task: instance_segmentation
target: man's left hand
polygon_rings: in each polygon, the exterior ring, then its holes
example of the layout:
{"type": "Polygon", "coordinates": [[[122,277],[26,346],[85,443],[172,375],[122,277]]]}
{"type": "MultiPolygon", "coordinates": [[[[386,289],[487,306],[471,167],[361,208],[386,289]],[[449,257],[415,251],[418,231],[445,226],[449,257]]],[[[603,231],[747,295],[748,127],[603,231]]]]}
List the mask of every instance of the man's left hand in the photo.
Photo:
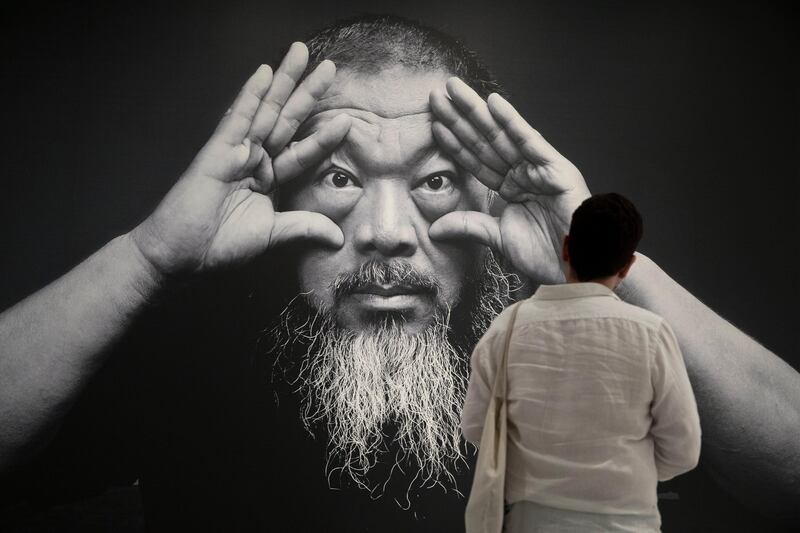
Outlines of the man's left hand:
{"type": "Polygon", "coordinates": [[[476,211],[457,211],[446,214],[433,223],[428,232],[433,239],[471,238],[491,247],[509,259],[516,268],[535,282],[550,284],[564,282],[560,258],[562,242],[569,229],[572,213],[590,194],[580,172],[519,115],[512,105],[498,94],[490,94],[486,102],[459,78],[451,78],[444,89],[434,90],[430,96],[431,107],[436,118],[432,126],[434,136],[442,147],[467,171],[492,190],[496,190],[507,203],[499,217],[476,211]]]}

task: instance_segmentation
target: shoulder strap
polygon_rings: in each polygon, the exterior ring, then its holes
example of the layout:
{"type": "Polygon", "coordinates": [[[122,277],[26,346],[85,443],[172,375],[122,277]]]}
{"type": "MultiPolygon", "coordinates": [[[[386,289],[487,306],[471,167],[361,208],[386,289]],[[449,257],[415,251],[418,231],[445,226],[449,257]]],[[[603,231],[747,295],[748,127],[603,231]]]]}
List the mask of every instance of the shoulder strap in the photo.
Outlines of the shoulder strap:
{"type": "Polygon", "coordinates": [[[513,306],[509,325],[506,332],[505,340],[500,363],[495,377],[495,381],[493,389],[494,395],[505,400],[507,384],[507,375],[508,353],[511,339],[515,324],[517,313],[522,302],[516,302],[513,306]]]}

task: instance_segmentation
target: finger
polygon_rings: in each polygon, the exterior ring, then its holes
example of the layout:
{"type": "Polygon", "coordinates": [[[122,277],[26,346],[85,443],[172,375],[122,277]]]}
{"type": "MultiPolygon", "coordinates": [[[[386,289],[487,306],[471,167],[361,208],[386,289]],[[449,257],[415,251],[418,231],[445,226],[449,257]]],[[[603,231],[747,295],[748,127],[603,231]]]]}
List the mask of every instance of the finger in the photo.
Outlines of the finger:
{"type": "Polygon", "coordinates": [[[268,136],[265,144],[268,152],[275,154],[284,148],[294,135],[300,125],[308,116],[317,100],[326,92],[334,80],[336,69],[333,61],[325,60],[295,89],[280,112],[275,124],[268,136]]]}
{"type": "Polygon", "coordinates": [[[502,250],[502,239],[498,219],[486,213],[474,211],[456,211],[445,214],[435,221],[429,229],[429,236],[434,240],[467,239],[472,240],[490,247],[498,251],[502,250]]]}
{"type": "Polygon", "coordinates": [[[504,180],[504,176],[499,174],[493,169],[488,166],[467,148],[451,131],[448,127],[439,122],[433,122],[432,126],[432,130],[434,137],[437,141],[452,157],[463,168],[492,190],[498,190],[501,186],[504,180]]]}
{"type": "Polygon", "coordinates": [[[275,213],[275,220],[270,238],[270,246],[282,244],[300,239],[311,240],[339,249],[344,243],[344,236],[340,228],[329,218],[319,213],[304,211],[289,211],[275,213]]]}
{"type": "Polygon", "coordinates": [[[557,150],[544,139],[542,135],[527,122],[508,101],[498,94],[492,92],[488,99],[488,108],[491,114],[515,142],[526,159],[533,161],[551,162],[561,157],[557,150]]]}
{"type": "Polygon", "coordinates": [[[467,116],[470,121],[503,159],[508,165],[515,166],[522,160],[522,156],[516,144],[495,119],[490,112],[486,103],[480,95],[459,78],[453,77],[447,81],[446,88],[456,107],[467,116]]]}
{"type": "Polygon", "coordinates": [[[272,69],[267,65],[261,65],[245,84],[231,106],[226,112],[217,127],[212,137],[233,146],[238,145],[242,142],[250,128],[253,120],[259,108],[262,98],[267,94],[273,79],[272,69]]]}
{"type": "Polygon", "coordinates": [[[507,172],[509,165],[494,149],[483,135],[479,133],[473,125],[457,109],[441,88],[432,90],[430,97],[431,109],[440,121],[450,129],[459,139],[462,143],[488,166],[498,173],[503,174],[507,172]]]}
{"type": "Polygon", "coordinates": [[[346,136],[351,126],[351,120],[349,115],[343,113],[338,115],[324,125],[317,131],[305,139],[293,144],[283,151],[272,162],[273,183],[271,183],[269,189],[276,187],[299,175],[305,171],[311,168],[336,148],[346,136]]]}
{"type": "Polygon", "coordinates": [[[294,42],[290,48],[273,77],[272,83],[263,99],[247,135],[254,143],[262,144],[273,128],[283,106],[291,94],[297,82],[304,72],[308,59],[308,51],[304,43],[294,42]]]}

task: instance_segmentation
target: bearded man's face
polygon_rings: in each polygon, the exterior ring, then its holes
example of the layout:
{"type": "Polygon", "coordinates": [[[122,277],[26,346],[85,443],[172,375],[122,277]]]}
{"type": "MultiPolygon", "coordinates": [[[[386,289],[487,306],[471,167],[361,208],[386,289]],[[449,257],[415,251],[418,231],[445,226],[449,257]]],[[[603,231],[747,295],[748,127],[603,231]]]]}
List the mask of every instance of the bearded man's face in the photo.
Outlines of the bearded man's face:
{"type": "Polygon", "coordinates": [[[281,191],[281,209],[315,211],[327,216],[339,225],[345,235],[345,244],[340,250],[313,249],[303,256],[299,270],[301,288],[309,292],[315,307],[334,311],[338,325],[358,332],[368,329],[385,313],[402,313],[403,331],[411,334],[420,332],[433,323],[437,307],[455,307],[467,278],[475,273],[484,254],[479,248],[462,243],[435,243],[427,236],[430,225],[445,213],[458,210],[488,210],[488,189],[472,176],[465,175],[439,149],[432,135],[428,98],[432,88],[443,85],[449,76],[443,72],[419,72],[397,67],[374,75],[357,74],[346,70],[338,72],[334,83],[303,125],[301,134],[310,133],[338,114],[345,113],[353,117],[351,130],[338,149],[303,179],[293,181],[286,192],[281,191]],[[405,262],[417,272],[437,282],[437,290],[402,283],[349,287],[336,293],[334,283],[342,272],[354,272],[368,261],[405,262]]]}
{"type": "Polygon", "coordinates": [[[293,338],[280,341],[293,343],[302,338],[308,350],[299,375],[306,398],[305,422],[326,424],[333,468],[341,468],[360,484],[372,487],[382,480],[368,480],[366,474],[385,451],[386,437],[398,444],[401,455],[419,468],[420,483],[449,476],[451,463],[461,458],[459,422],[468,372],[468,349],[507,299],[507,283],[485,248],[464,242],[433,242],[428,235],[429,225],[446,213],[459,210],[489,211],[489,190],[442,153],[432,135],[428,96],[433,88],[444,84],[449,75],[443,72],[420,72],[398,67],[371,76],[343,70],[299,132],[306,136],[342,112],[352,116],[352,129],[339,147],[314,170],[280,191],[280,209],[322,212],[341,227],[346,241],[341,249],[310,248],[301,255],[298,276],[303,295],[284,315],[282,331],[293,338]]]}

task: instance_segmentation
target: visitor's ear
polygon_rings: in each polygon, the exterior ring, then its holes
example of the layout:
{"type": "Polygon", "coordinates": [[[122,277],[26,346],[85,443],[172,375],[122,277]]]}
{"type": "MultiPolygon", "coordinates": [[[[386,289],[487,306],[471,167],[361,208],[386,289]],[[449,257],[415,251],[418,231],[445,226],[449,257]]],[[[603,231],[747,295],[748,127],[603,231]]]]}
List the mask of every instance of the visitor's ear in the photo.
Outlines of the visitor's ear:
{"type": "Polygon", "coordinates": [[[565,235],[563,242],[562,251],[562,260],[566,262],[569,262],[569,256],[568,247],[569,235],[565,235]]]}
{"type": "Polygon", "coordinates": [[[618,277],[621,279],[627,276],[628,273],[631,267],[635,261],[637,256],[633,255],[632,254],[630,258],[623,267],[618,274],[618,277]]]}

